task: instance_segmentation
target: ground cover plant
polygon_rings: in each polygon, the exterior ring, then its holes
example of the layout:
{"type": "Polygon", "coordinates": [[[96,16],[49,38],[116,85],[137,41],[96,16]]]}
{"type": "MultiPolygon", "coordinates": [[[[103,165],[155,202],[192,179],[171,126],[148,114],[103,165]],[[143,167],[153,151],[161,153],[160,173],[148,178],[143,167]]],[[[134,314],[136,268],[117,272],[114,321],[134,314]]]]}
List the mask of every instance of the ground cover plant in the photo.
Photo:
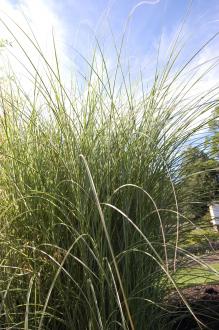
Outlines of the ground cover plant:
{"type": "Polygon", "coordinates": [[[211,263],[211,264],[205,267],[205,269],[202,265],[199,267],[195,266],[191,268],[192,267],[186,268],[180,268],[178,273],[176,273],[177,279],[176,278],[177,283],[183,286],[188,286],[200,284],[203,284],[218,283],[218,276],[214,270],[218,271],[219,269],[219,264],[217,263],[211,263]]]}
{"type": "MultiPolygon", "coordinates": [[[[180,52],[176,42],[172,47],[167,63],[157,69],[149,89],[144,86],[145,78],[139,78],[137,91],[120,63],[121,49],[116,47],[117,62],[113,72],[108,70],[104,55],[98,42],[92,60],[87,62],[88,72],[81,88],[69,91],[62,82],[57,52],[54,43],[55,66],[51,66],[49,60],[45,58],[37,43],[22,31],[29,42],[40,55],[44,65],[44,71],[39,71],[17,37],[13,36],[32,66],[32,71],[28,72],[33,93],[27,95],[17,79],[1,83],[1,125],[0,129],[1,149],[1,203],[0,222],[1,230],[0,241],[1,261],[0,290],[1,294],[0,321],[1,329],[168,329],[163,315],[168,313],[163,303],[164,298],[173,287],[181,295],[173,275],[176,270],[181,221],[190,221],[180,214],[181,196],[177,195],[181,152],[191,138],[207,125],[209,111],[214,108],[217,102],[205,102],[215,100],[217,89],[207,90],[205,95],[186,97],[202,78],[204,72],[191,76],[191,63],[202,49],[198,50],[189,60],[176,70],[175,63],[180,52]]],[[[196,260],[194,256],[181,249],[181,254],[185,254],[187,258],[196,260]]],[[[205,73],[213,68],[210,61],[205,73]]]]}
{"type": "Polygon", "coordinates": [[[214,228],[211,222],[210,212],[208,211],[205,216],[193,222],[183,226],[181,233],[181,238],[179,243],[180,247],[196,254],[196,255],[215,254],[215,250],[218,250],[218,232],[214,228]]]}

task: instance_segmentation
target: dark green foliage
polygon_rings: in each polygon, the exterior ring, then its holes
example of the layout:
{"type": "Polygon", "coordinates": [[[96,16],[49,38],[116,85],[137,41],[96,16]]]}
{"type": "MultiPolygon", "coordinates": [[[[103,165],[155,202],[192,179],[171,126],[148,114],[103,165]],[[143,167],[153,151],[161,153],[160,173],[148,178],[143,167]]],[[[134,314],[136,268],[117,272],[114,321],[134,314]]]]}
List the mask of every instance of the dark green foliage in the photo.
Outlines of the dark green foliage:
{"type": "Polygon", "coordinates": [[[219,107],[215,107],[213,111],[212,112],[212,118],[209,123],[209,135],[206,139],[206,141],[205,143],[208,150],[212,157],[218,160],[219,160],[219,107]]]}
{"type": "Polygon", "coordinates": [[[183,203],[181,204],[181,208],[185,215],[189,218],[195,220],[199,219],[207,212],[209,203],[216,198],[218,188],[217,175],[218,171],[217,170],[218,163],[217,160],[210,158],[207,153],[197,147],[189,147],[184,153],[181,168],[181,173],[180,192],[183,197],[183,203]]]}

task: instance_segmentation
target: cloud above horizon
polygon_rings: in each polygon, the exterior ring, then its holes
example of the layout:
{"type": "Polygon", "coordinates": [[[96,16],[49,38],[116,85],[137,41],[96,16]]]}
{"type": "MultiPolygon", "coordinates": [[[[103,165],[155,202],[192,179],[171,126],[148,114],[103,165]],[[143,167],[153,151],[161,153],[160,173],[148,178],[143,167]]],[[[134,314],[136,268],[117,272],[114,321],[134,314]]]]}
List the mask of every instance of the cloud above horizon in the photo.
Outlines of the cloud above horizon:
{"type": "MultiPolygon", "coordinates": [[[[87,64],[83,57],[90,60],[97,38],[106,57],[110,72],[115,66],[117,54],[114,45],[114,39],[119,47],[125,28],[126,32],[123,54],[120,60],[124,68],[128,67],[134,78],[140,69],[149,80],[153,78],[157,58],[158,48],[160,53],[159,58],[161,69],[167,59],[172,45],[181,26],[184,25],[179,45],[185,44],[178,66],[190,58],[201,46],[218,28],[218,22],[219,6],[215,0],[211,1],[211,6],[207,6],[203,0],[198,0],[190,10],[188,0],[177,5],[173,0],[150,0],[146,1],[126,0],[117,1],[113,0],[96,1],[86,0],[82,3],[75,0],[65,0],[61,1],[49,0],[0,0],[0,17],[11,31],[10,33],[1,23],[0,38],[7,39],[12,43],[12,47],[8,47],[6,52],[1,51],[1,57],[8,60],[11,67],[21,80],[25,73],[24,66],[31,71],[31,65],[21,48],[15,40],[15,36],[39,69],[40,56],[27,37],[16,25],[17,23],[31,39],[36,39],[43,53],[50,63],[54,65],[55,59],[52,35],[54,34],[56,47],[63,75],[67,81],[73,68],[83,72],[87,64]]],[[[215,66],[203,79],[200,89],[213,86],[217,82],[218,70],[217,64],[218,50],[216,41],[204,49],[193,62],[193,67],[209,60],[209,56],[214,59],[215,66]]]]}
{"type": "Polygon", "coordinates": [[[29,83],[27,79],[26,79],[30,72],[33,76],[36,72],[33,66],[38,70],[42,70],[43,64],[42,57],[39,51],[40,50],[52,66],[55,62],[53,36],[54,33],[55,46],[60,59],[60,65],[68,62],[68,58],[64,43],[66,36],[65,26],[59,18],[57,13],[53,8],[53,1],[34,0],[30,1],[26,0],[13,1],[7,0],[1,0],[0,5],[0,27],[1,25],[0,39],[7,40],[6,47],[1,49],[1,54],[2,65],[0,65],[1,73],[3,72],[7,75],[13,74],[19,78],[20,82],[28,87],[29,83]]]}

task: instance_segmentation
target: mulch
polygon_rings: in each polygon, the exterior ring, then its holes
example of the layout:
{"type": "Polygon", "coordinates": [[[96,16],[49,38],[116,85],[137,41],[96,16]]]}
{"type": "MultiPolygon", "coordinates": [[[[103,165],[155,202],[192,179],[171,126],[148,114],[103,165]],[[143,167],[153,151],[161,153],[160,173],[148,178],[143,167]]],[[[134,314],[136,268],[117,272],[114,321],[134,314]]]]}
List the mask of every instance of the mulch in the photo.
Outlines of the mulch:
{"type": "MultiPolygon", "coordinates": [[[[202,300],[210,300],[219,301],[219,284],[215,284],[211,285],[210,284],[206,285],[199,285],[186,288],[180,291],[188,302],[194,302],[202,300]]],[[[167,298],[167,300],[173,304],[178,304],[176,305],[184,304],[182,300],[176,292],[172,292],[167,298]]]]}
{"type": "Polygon", "coordinates": [[[168,315],[168,319],[170,326],[167,330],[187,330],[204,329],[219,330],[219,285],[215,284],[216,285],[199,285],[187,288],[181,290],[181,292],[196,316],[202,324],[204,324],[206,327],[200,324],[198,326],[197,322],[182,300],[177,292],[172,292],[167,296],[165,300],[165,305],[167,309],[171,312],[168,315]]]}

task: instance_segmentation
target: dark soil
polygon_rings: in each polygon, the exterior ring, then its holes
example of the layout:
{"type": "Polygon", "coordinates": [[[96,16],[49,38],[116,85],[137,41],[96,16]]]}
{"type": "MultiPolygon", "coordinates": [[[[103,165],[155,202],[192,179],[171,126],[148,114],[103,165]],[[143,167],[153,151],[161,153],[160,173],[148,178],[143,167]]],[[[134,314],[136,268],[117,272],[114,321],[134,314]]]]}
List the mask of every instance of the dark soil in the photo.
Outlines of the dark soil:
{"type": "MultiPolygon", "coordinates": [[[[197,258],[202,262],[209,264],[219,263],[219,253],[217,250],[217,252],[200,256],[201,257],[196,256],[196,258],[197,258]]],[[[197,262],[196,262],[193,260],[191,260],[188,264],[188,266],[197,266],[197,262]]]]}
{"type": "Polygon", "coordinates": [[[167,329],[176,330],[183,330],[208,329],[214,330],[219,329],[219,285],[200,285],[192,287],[181,290],[182,295],[184,296],[190,307],[195,315],[202,324],[198,324],[194,317],[185,305],[177,292],[173,292],[167,297],[165,302],[165,306],[171,312],[168,317],[170,327],[167,329]]]}

